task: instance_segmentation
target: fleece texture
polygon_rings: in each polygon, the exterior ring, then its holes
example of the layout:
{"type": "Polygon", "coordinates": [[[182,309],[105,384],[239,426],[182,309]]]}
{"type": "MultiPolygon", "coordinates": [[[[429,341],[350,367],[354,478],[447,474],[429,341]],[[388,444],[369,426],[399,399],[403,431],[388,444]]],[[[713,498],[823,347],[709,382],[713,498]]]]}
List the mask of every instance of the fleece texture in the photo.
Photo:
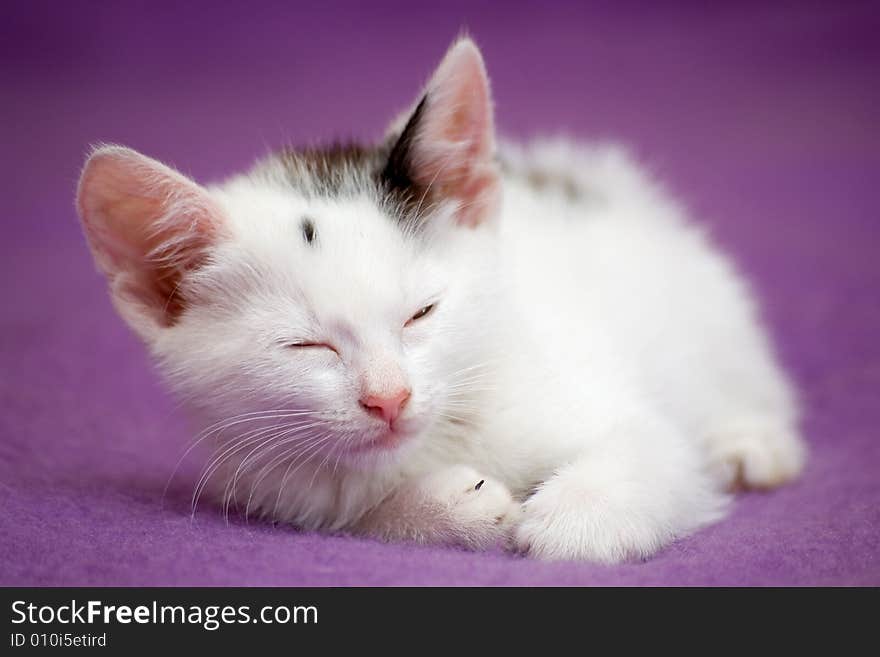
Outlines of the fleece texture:
{"type": "Polygon", "coordinates": [[[229,3],[14,3],[4,11],[5,37],[0,44],[2,178],[4,182],[0,281],[0,585],[880,585],[880,202],[879,42],[880,14],[873,3],[640,3],[591,8],[530,2],[480,6],[454,1],[432,5],[343,3],[332,9],[272,1],[249,8],[229,3]],[[811,460],[801,481],[775,492],[742,494],[728,518],[644,562],[608,567],[579,563],[543,563],[506,555],[314,535],[224,516],[208,504],[190,514],[190,498],[199,470],[198,459],[186,460],[162,494],[191,433],[157,379],[142,348],[115,315],[79,230],[72,201],[78,172],[90,142],[120,142],[175,165],[204,182],[240,170],[270,147],[339,137],[374,138],[413,94],[463,25],[482,46],[491,76],[500,131],[514,137],[562,131],[580,138],[621,138],[670,186],[735,257],[763,300],[766,322],[801,395],[811,460]]]}

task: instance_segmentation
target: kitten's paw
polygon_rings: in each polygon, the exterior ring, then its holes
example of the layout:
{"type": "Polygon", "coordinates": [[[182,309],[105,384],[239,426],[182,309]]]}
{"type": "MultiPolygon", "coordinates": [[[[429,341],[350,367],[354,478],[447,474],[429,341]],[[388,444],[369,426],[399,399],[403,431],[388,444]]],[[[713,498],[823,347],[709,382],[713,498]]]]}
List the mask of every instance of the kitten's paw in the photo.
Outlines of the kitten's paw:
{"type": "Polygon", "coordinates": [[[806,448],[801,438],[794,432],[777,424],[758,421],[732,424],[712,437],[710,457],[710,468],[716,479],[727,489],[744,488],[770,489],[779,486],[795,478],[802,471],[806,458],[806,448]]]}
{"type": "Polygon", "coordinates": [[[433,500],[442,506],[448,521],[447,541],[474,549],[485,549],[501,543],[506,543],[521,515],[521,507],[501,482],[483,476],[469,466],[454,466],[434,474],[424,482],[424,489],[429,492],[433,500]]]}
{"type": "Polygon", "coordinates": [[[521,554],[544,560],[583,560],[609,564],[647,556],[659,549],[668,538],[653,532],[644,520],[611,508],[599,497],[589,498],[574,496],[562,486],[546,486],[525,503],[522,521],[514,532],[514,549],[521,554]]]}
{"type": "Polygon", "coordinates": [[[669,543],[721,517],[726,504],[726,498],[714,490],[708,477],[697,472],[683,470],[670,479],[663,478],[670,473],[661,471],[635,472],[614,459],[591,458],[568,467],[543,484],[533,496],[525,502],[522,519],[514,533],[514,546],[517,551],[543,560],[584,560],[609,564],[648,557],[669,543]]]}

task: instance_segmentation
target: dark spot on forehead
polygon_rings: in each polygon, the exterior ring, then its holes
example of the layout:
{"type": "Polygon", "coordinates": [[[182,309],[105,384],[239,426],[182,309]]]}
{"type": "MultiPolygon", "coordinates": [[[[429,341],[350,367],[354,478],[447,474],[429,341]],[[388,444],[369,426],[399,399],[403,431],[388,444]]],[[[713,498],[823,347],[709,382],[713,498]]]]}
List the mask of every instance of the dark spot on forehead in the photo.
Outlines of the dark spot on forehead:
{"type": "Polygon", "coordinates": [[[312,219],[308,217],[303,217],[301,224],[301,230],[304,238],[307,244],[312,244],[316,237],[316,231],[314,223],[312,219]]]}

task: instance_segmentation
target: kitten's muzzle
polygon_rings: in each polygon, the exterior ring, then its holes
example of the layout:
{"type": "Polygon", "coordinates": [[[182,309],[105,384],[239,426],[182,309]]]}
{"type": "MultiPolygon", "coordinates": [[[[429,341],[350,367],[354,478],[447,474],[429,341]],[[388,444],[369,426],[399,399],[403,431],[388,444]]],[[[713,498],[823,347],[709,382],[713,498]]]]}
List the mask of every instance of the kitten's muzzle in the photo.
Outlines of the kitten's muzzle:
{"type": "Polygon", "coordinates": [[[359,403],[369,414],[386,422],[391,426],[404,409],[411,396],[411,390],[407,388],[400,388],[390,393],[374,394],[365,394],[360,398],[359,403]]]}

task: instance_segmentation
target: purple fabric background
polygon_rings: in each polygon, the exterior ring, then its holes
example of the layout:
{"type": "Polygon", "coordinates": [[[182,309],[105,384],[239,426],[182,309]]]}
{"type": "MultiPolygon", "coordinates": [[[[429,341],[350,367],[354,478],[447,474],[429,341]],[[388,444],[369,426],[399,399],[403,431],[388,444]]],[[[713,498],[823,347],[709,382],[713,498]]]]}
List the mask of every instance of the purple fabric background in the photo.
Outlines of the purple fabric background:
{"type": "Polygon", "coordinates": [[[880,353],[880,216],[877,190],[880,183],[880,11],[868,3],[610,3],[585,7],[537,2],[479,3],[351,3],[331,9],[324,3],[178,3],[6,2],[0,12],[0,139],[3,192],[0,325],[0,585],[58,585],[665,584],[880,584],[880,353]],[[585,138],[621,137],[701,216],[754,280],[786,366],[802,388],[812,460],[802,481],[774,493],[742,495],[729,518],[643,563],[610,568],[574,563],[545,564],[508,556],[311,535],[224,519],[212,507],[202,507],[191,522],[188,503],[198,463],[185,465],[162,503],[162,489],[190,434],[158,382],[140,346],[113,313],[101,279],[95,273],[73,212],[73,191],[83,156],[92,141],[121,141],[205,180],[232,173],[275,145],[344,136],[373,137],[410,100],[461,26],[466,26],[483,48],[494,83],[499,127],[510,136],[563,131],[585,138]]]}

